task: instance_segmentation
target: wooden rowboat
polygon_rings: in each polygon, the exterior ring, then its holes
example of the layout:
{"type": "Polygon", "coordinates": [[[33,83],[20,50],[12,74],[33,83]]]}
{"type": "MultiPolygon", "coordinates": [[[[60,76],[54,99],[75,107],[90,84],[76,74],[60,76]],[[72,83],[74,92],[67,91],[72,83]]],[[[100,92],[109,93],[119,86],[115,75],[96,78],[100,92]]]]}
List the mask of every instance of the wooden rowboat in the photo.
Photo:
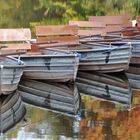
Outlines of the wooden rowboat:
{"type": "Polygon", "coordinates": [[[23,68],[24,70],[25,65],[21,60],[13,58],[14,57],[9,57],[7,56],[12,55],[24,53],[29,49],[31,49],[30,45],[26,43],[22,43],[30,38],[30,34],[29,29],[0,29],[0,66],[0,95],[3,94],[7,94],[11,93],[15,90],[16,90],[21,77],[23,73],[23,68]]]}
{"type": "Polygon", "coordinates": [[[9,94],[16,90],[21,77],[23,73],[23,69],[25,66],[25,64],[23,62],[12,57],[0,57],[0,95],[3,94],[9,94]]]}
{"type": "Polygon", "coordinates": [[[122,104],[126,106],[130,106],[131,104],[132,94],[127,77],[123,74],[120,74],[118,75],[122,77],[117,77],[117,75],[116,74],[112,75],[107,74],[95,73],[79,72],[77,77],[76,81],[78,88],[79,92],[83,94],[91,96],[95,98],[98,98],[99,100],[103,100],[119,104],[122,104]]]}
{"type": "MultiPolygon", "coordinates": [[[[127,43],[122,45],[116,46],[109,44],[109,45],[93,43],[88,41],[83,44],[79,44],[77,38],[75,37],[75,41],[69,41],[71,42],[66,41],[68,40],[67,36],[63,40],[64,35],[69,35],[73,30],[73,32],[74,36],[77,32],[74,32],[76,29],[75,25],[69,25],[65,26],[55,26],[46,26],[40,27],[42,26],[36,27],[36,28],[38,40],[38,45],[36,45],[36,48],[40,49],[43,53],[43,54],[47,54],[50,49],[52,52],[59,51],[71,52],[79,54],[79,70],[98,71],[103,72],[101,73],[116,72],[126,70],[128,69],[131,56],[131,45],[127,44],[127,43]],[[55,32],[54,28],[58,30],[55,32]],[[68,28],[70,30],[65,30],[68,28]],[[55,38],[54,35],[57,35],[55,38]],[[47,42],[47,41],[51,41],[49,42],[51,43],[47,42]],[[54,41],[54,42],[50,42],[52,41],[54,41]]],[[[87,25],[85,22],[84,25],[86,24],[87,25]]]]}
{"type": "Polygon", "coordinates": [[[24,72],[23,76],[28,78],[31,79],[35,79],[50,80],[54,82],[60,82],[75,81],[79,64],[79,58],[76,54],[61,52],[61,53],[56,51],[50,54],[50,50],[47,54],[48,55],[24,55],[20,57],[21,60],[25,62],[26,66],[24,70],[24,72]]]}
{"type": "Polygon", "coordinates": [[[9,95],[5,95],[1,96],[0,101],[0,111],[1,109],[0,118],[0,127],[1,133],[4,133],[15,126],[24,116],[26,112],[25,106],[24,105],[18,92],[19,91],[15,91],[14,93],[9,95]]]}
{"type": "MultiPolygon", "coordinates": [[[[121,38],[123,39],[119,42],[111,42],[112,45],[116,45],[117,46],[123,45],[129,42],[131,44],[132,48],[132,53],[130,61],[130,64],[135,65],[136,65],[140,64],[140,41],[132,38],[133,39],[125,39],[121,38]]],[[[104,42],[102,43],[104,44],[108,44],[110,43],[104,42]]]]}
{"type": "MultiPolygon", "coordinates": [[[[84,44],[79,46],[73,47],[75,46],[69,46],[53,48],[50,49],[54,51],[59,50],[64,50],[72,52],[77,52],[75,53],[79,54],[79,70],[94,71],[99,71],[102,73],[117,72],[126,70],[129,68],[129,64],[131,56],[131,46],[128,44],[123,44],[122,46],[106,45],[94,43],[90,43],[92,44],[84,44]]],[[[43,53],[47,53],[47,50],[49,49],[42,49],[43,53]]]]}
{"type": "Polygon", "coordinates": [[[22,97],[23,101],[32,105],[33,105],[56,112],[61,112],[65,114],[73,115],[76,114],[79,108],[80,102],[80,98],[76,85],[66,84],[50,83],[34,80],[25,79],[21,81],[19,85],[19,91],[22,97]]]}

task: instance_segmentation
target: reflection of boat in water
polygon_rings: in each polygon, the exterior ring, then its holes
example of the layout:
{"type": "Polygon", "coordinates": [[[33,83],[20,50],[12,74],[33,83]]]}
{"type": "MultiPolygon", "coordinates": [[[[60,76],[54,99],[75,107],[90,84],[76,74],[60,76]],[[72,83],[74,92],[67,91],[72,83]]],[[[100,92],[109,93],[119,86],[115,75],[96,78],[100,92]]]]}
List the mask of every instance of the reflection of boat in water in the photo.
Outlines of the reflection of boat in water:
{"type": "Polygon", "coordinates": [[[51,84],[43,81],[39,81],[26,79],[24,80],[22,80],[19,85],[19,92],[20,92],[24,102],[47,109],[58,112],[63,112],[67,114],[76,114],[79,108],[80,99],[76,85],[67,84],[63,84],[53,83],[51,84]]]}
{"type": "Polygon", "coordinates": [[[131,99],[132,95],[131,90],[129,86],[129,83],[126,76],[122,73],[123,74],[118,74],[118,77],[117,74],[113,75],[113,74],[108,75],[108,74],[91,73],[81,72],[80,72],[78,73],[77,82],[79,92],[84,94],[89,95],[93,97],[95,97],[102,100],[105,100],[117,103],[120,103],[126,105],[130,105],[131,103],[131,99]]]}
{"type": "Polygon", "coordinates": [[[127,74],[131,87],[135,89],[140,89],[140,66],[138,65],[130,65],[129,67],[129,71],[128,69],[127,74]]]}
{"type": "Polygon", "coordinates": [[[26,111],[21,99],[20,95],[17,90],[17,92],[14,93],[9,95],[5,95],[1,96],[0,101],[0,107],[1,105],[0,112],[1,110],[0,119],[0,129],[1,133],[4,133],[5,132],[16,125],[23,117],[24,116],[26,111]]]}

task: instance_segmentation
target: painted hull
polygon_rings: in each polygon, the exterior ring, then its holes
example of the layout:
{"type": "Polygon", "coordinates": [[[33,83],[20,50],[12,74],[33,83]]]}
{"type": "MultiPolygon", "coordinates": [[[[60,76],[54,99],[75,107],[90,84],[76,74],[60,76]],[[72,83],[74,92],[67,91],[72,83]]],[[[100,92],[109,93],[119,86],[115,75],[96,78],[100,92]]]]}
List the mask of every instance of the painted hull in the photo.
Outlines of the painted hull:
{"type": "MultiPolygon", "coordinates": [[[[129,64],[131,56],[131,47],[129,46],[120,47],[112,46],[112,48],[102,47],[100,49],[99,45],[97,49],[97,47],[89,52],[78,52],[81,53],[80,63],[79,70],[85,70],[92,71],[90,70],[97,71],[102,73],[117,72],[127,70],[129,68],[129,64]]],[[[94,45],[93,46],[94,48],[94,45]]]]}
{"type": "Polygon", "coordinates": [[[21,81],[19,85],[19,91],[22,97],[24,102],[40,107],[51,110],[51,111],[62,112],[66,114],[76,114],[79,108],[80,102],[80,98],[76,85],[66,85],[54,83],[52,84],[44,82],[33,80],[25,79],[21,81]]]}
{"type": "Polygon", "coordinates": [[[129,88],[129,83],[127,79],[128,78],[124,76],[126,75],[122,75],[123,78],[120,78],[116,76],[112,75],[95,73],[79,72],[77,78],[76,82],[78,87],[79,92],[92,97],[97,98],[100,100],[104,100],[115,103],[120,104],[127,105],[125,106],[130,106],[131,104],[132,93],[130,87],[129,88]]]}
{"type": "Polygon", "coordinates": [[[129,69],[126,73],[130,83],[131,87],[134,89],[140,90],[140,65],[136,66],[138,65],[130,65],[129,69]]]}
{"type": "Polygon", "coordinates": [[[1,61],[0,62],[0,95],[3,94],[9,94],[16,90],[21,77],[23,73],[23,70],[25,66],[23,62],[11,57],[0,57],[1,61]]]}
{"type": "Polygon", "coordinates": [[[1,101],[1,112],[0,117],[1,123],[0,127],[1,133],[5,133],[7,131],[11,128],[15,126],[24,116],[26,112],[25,106],[24,105],[18,92],[17,90],[16,92],[13,92],[15,93],[9,95],[5,95],[1,96],[0,103],[1,101]]]}
{"type": "Polygon", "coordinates": [[[72,54],[73,55],[62,54],[64,55],[39,55],[25,56],[21,56],[21,60],[22,60],[25,62],[26,66],[25,70],[24,68],[24,72],[23,76],[28,78],[31,79],[52,80],[51,81],[55,82],[59,82],[74,81],[76,77],[79,63],[79,59],[76,55],[72,54]]]}
{"type": "Polygon", "coordinates": [[[120,44],[124,45],[126,43],[131,42],[132,49],[132,53],[130,61],[130,64],[140,64],[140,41],[139,40],[135,40],[131,39],[132,40],[123,40],[120,42],[112,42],[113,46],[115,44],[116,45],[120,44]]]}
{"type": "MultiPolygon", "coordinates": [[[[75,52],[80,55],[79,56],[80,61],[79,66],[79,70],[86,71],[99,71],[102,73],[117,72],[126,70],[129,68],[129,64],[131,56],[131,46],[129,45],[125,45],[120,47],[116,46],[112,46],[100,44],[95,44],[85,45],[87,44],[76,47],[61,47],[53,48],[53,50],[63,50],[73,52],[75,52]]],[[[43,53],[47,54],[47,49],[42,49],[43,53]]]]}

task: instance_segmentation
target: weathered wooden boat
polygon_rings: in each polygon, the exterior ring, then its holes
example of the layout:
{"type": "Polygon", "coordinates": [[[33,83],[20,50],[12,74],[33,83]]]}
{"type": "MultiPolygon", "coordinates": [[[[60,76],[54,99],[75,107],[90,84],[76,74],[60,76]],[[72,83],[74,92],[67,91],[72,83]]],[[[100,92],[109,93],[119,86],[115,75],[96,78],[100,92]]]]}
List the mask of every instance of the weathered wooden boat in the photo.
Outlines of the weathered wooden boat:
{"type": "MultiPolygon", "coordinates": [[[[75,80],[79,64],[79,57],[74,53],[70,53],[62,51],[61,52],[59,51],[48,53],[48,51],[46,55],[44,55],[38,50],[34,49],[34,45],[35,47],[37,44],[32,45],[32,50],[29,50],[27,53],[20,56],[20,59],[25,62],[26,66],[24,70],[23,76],[32,79],[36,79],[51,80],[55,82],[60,82],[73,81],[75,80]]],[[[28,37],[28,42],[30,42],[31,38],[31,32],[28,31],[28,34],[30,34],[28,37]]],[[[15,57],[17,57],[16,55],[15,57]]]]}
{"type": "Polygon", "coordinates": [[[140,90],[140,65],[132,65],[132,63],[129,67],[128,71],[126,73],[130,83],[130,86],[134,89],[140,90]]]}
{"type": "Polygon", "coordinates": [[[132,48],[132,56],[130,62],[130,64],[135,65],[136,63],[136,65],[140,64],[140,41],[139,40],[129,39],[130,40],[125,40],[126,43],[126,41],[129,42],[127,41],[131,42],[132,48]]]}
{"type": "Polygon", "coordinates": [[[78,92],[77,88],[75,84],[68,84],[48,83],[44,81],[40,81],[34,80],[25,79],[21,81],[19,85],[19,91],[22,97],[24,102],[29,103],[29,104],[44,108],[55,112],[59,112],[70,115],[75,115],[77,112],[79,108],[80,102],[80,96],[78,92]]]}
{"type": "Polygon", "coordinates": [[[1,109],[0,118],[0,132],[3,133],[4,133],[15,126],[24,116],[26,112],[25,106],[24,105],[18,92],[19,91],[15,91],[13,94],[7,95],[2,95],[0,99],[0,111],[1,109]]]}
{"type": "Polygon", "coordinates": [[[77,54],[69,53],[54,51],[50,53],[49,49],[47,55],[22,55],[20,58],[21,60],[25,62],[26,66],[24,70],[23,76],[28,78],[31,79],[35,79],[50,80],[54,82],[61,82],[74,81],[76,77],[79,64],[79,58],[77,54]]]}
{"type": "MultiPolygon", "coordinates": [[[[82,43],[82,45],[80,46],[90,47],[94,49],[90,52],[94,53],[91,56],[91,53],[82,53],[85,55],[80,55],[84,58],[80,59],[80,65],[79,69],[82,70],[94,70],[99,71],[104,73],[111,72],[116,72],[126,70],[128,69],[131,56],[131,46],[126,44],[124,44],[120,46],[114,46],[110,43],[107,45],[101,44],[101,45],[96,43],[97,40],[97,42],[101,39],[102,41],[102,36],[100,36],[100,39],[98,39],[98,35],[96,38],[96,36],[92,37],[92,35],[95,35],[93,29],[93,33],[88,35],[86,33],[84,38],[80,38],[80,43],[82,43]],[[86,63],[85,66],[81,66],[82,60],[84,65],[85,62],[86,63]],[[85,57],[82,56],[86,55],[85,57]],[[91,38],[90,36],[91,34],[91,38]]],[[[79,28],[84,27],[86,31],[88,31],[87,28],[88,27],[92,26],[92,22],[87,23],[87,25],[81,21],[70,21],[69,24],[72,25],[77,25],[79,28]]],[[[115,38],[116,40],[121,40],[119,39],[121,38],[117,36],[117,39],[116,38],[116,35],[115,38]]],[[[113,37],[112,39],[110,35],[109,40],[113,41],[113,37]]],[[[108,41],[108,37],[107,40],[105,41],[108,41]]],[[[94,21],[93,24],[94,26],[94,21]]],[[[104,34],[100,34],[102,35],[104,34]]],[[[100,20],[99,21],[100,23],[100,20]]]]}
{"type": "Polygon", "coordinates": [[[132,19],[132,15],[130,14],[124,14],[122,15],[112,15],[98,16],[89,16],[89,21],[103,22],[103,23],[107,25],[107,27],[110,26],[115,27],[113,28],[117,27],[121,27],[119,28],[131,26],[131,24],[130,20],[132,19]]]}
{"type": "Polygon", "coordinates": [[[0,57],[0,95],[3,94],[9,94],[13,92],[13,91],[17,89],[18,84],[23,73],[23,69],[25,66],[25,64],[21,61],[9,56],[10,57],[6,56],[8,57],[0,57]]]}
{"type": "MultiPolygon", "coordinates": [[[[61,39],[60,38],[60,43],[58,38],[57,36],[57,40],[54,39],[54,35],[53,37],[54,41],[57,41],[55,42],[49,43],[43,42],[48,40],[52,41],[52,38],[47,37],[45,38],[44,36],[42,44],[39,42],[40,44],[36,47],[40,48],[43,53],[44,54],[48,54],[48,52],[49,50],[53,52],[54,51],[60,51],[60,52],[65,50],[65,52],[75,52],[78,54],[79,54],[80,61],[79,66],[79,70],[83,70],[98,71],[105,73],[110,72],[116,72],[126,70],[128,69],[131,55],[131,45],[127,44],[120,45],[119,47],[111,45],[112,44],[106,45],[94,43],[90,43],[86,42],[86,43],[79,45],[77,42],[79,41],[72,42],[69,46],[69,43],[68,42],[61,39]]],[[[55,35],[59,35],[60,33],[64,35],[65,33],[62,29],[66,26],[59,28],[59,26],[37,26],[36,28],[38,37],[39,38],[46,35],[52,35],[52,31],[53,27],[55,27],[60,32],[55,32],[53,29],[53,34],[55,35]]],[[[70,26],[69,28],[72,26],[68,25],[70,26]]],[[[74,28],[73,26],[72,30],[74,28]]],[[[39,40],[40,41],[42,38],[39,40]]]]}
{"type": "Polygon", "coordinates": [[[116,74],[107,74],[95,73],[79,72],[77,77],[76,81],[78,88],[79,92],[83,94],[88,95],[94,98],[98,98],[99,100],[103,100],[115,103],[120,104],[127,106],[130,106],[131,104],[132,95],[131,88],[130,88],[128,80],[125,74],[124,73],[122,74],[118,73],[118,75],[116,74]]]}
{"type": "MultiPolygon", "coordinates": [[[[120,46],[109,45],[97,44],[98,43],[94,44],[93,43],[91,44],[84,44],[79,46],[73,47],[69,46],[65,47],[50,48],[54,51],[59,49],[60,50],[64,50],[78,53],[79,55],[80,60],[79,65],[79,70],[94,71],[99,71],[103,73],[116,72],[127,70],[129,68],[129,64],[131,56],[131,45],[127,44],[120,46]]],[[[43,49],[44,53],[49,49],[43,49]]]]}
{"type": "Polygon", "coordinates": [[[23,41],[25,41],[30,37],[29,30],[30,29],[0,29],[0,43],[1,41],[0,48],[0,85],[0,95],[3,94],[7,94],[11,93],[15,90],[16,90],[21,77],[23,73],[23,68],[24,70],[25,65],[21,60],[13,58],[14,57],[7,57],[5,56],[19,54],[24,53],[29,49],[31,49],[30,45],[26,43],[23,43],[23,41]]]}
{"type": "Polygon", "coordinates": [[[24,53],[31,49],[31,45],[25,41],[29,41],[31,37],[30,29],[26,28],[15,28],[13,29],[0,29],[0,51],[2,56],[7,55],[11,55],[24,53]]]}

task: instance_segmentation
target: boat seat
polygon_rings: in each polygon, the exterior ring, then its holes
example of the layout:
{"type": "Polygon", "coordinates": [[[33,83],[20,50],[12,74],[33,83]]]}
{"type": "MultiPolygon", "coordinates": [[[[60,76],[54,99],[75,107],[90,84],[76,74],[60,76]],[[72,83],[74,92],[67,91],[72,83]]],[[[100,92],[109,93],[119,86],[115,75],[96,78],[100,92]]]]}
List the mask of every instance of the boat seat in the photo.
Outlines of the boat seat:
{"type": "Polygon", "coordinates": [[[83,37],[84,36],[95,35],[99,34],[103,35],[106,34],[105,30],[106,26],[103,22],[99,22],[93,21],[95,22],[91,21],[69,21],[69,25],[77,25],[78,27],[78,34],[81,38],[81,35],[83,37]]]}
{"type": "Polygon", "coordinates": [[[31,45],[26,41],[29,41],[31,38],[31,34],[30,29],[26,28],[17,28],[13,29],[0,29],[0,47],[1,55],[10,55],[14,54],[25,53],[26,51],[31,49],[31,45]]]}
{"type": "Polygon", "coordinates": [[[49,25],[47,26],[36,26],[36,35],[37,39],[36,43],[33,43],[32,46],[31,45],[33,51],[38,51],[38,49],[47,48],[57,47],[66,46],[74,46],[79,45],[79,38],[77,34],[78,34],[78,27],[74,25],[49,25]]]}

